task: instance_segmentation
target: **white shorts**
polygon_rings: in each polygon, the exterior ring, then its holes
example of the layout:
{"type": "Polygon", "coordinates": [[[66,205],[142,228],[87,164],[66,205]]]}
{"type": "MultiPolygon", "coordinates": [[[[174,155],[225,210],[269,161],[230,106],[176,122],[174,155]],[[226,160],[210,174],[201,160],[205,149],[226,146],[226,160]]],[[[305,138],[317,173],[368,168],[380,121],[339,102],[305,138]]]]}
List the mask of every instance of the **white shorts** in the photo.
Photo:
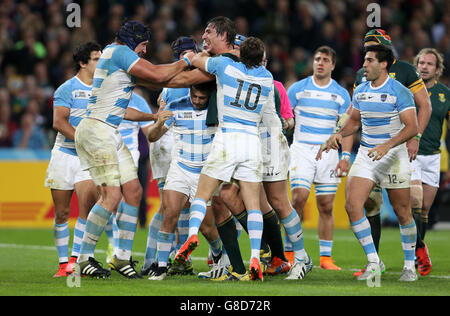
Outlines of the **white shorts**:
{"type": "Polygon", "coordinates": [[[172,157],[172,152],[174,144],[174,137],[172,132],[168,130],[158,141],[150,143],[150,151],[149,151],[152,173],[152,178],[157,179],[166,178],[171,163],[172,157]]]}
{"type": "Polygon", "coordinates": [[[262,182],[262,177],[263,163],[261,149],[261,141],[259,135],[255,134],[250,134],[239,132],[223,132],[219,127],[216,133],[206,162],[202,170],[202,173],[216,179],[226,182],[230,182],[231,178],[248,182],[262,182]]]}
{"type": "Polygon", "coordinates": [[[410,184],[411,172],[408,154],[405,143],[391,149],[383,158],[377,161],[373,161],[368,155],[370,148],[361,146],[349,173],[349,177],[355,176],[369,179],[384,188],[389,189],[409,188],[410,184]]]}
{"type": "Polygon", "coordinates": [[[285,136],[275,127],[268,138],[266,133],[261,135],[263,161],[263,181],[267,182],[271,182],[287,180],[289,168],[289,160],[290,156],[289,151],[289,147],[285,136]]]}
{"type": "Polygon", "coordinates": [[[340,178],[335,176],[335,170],[339,160],[339,153],[335,150],[331,150],[327,153],[323,151],[322,158],[318,161],[315,159],[321,145],[315,145],[300,143],[293,143],[290,148],[290,165],[289,169],[291,190],[298,188],[311,189],[311,185],[314,183],[316,187],[316,194],[335,194],[339,183],[341,182],[340,178]]]}
{"type": "Polygon", "coordinates": [[[138,148],[133,149],[135,150],[130,150],[131,156],[132,154],[133,161],[136,167],[138,167],[139,164],[140,152],[138,149],[138,148]]]}
{"type": "Polygon", "coordinates": [[[95,119],[86,118],[81,121],[76,130],[75,135],[75,142],[77,151],[80,158],[81,168],[84,170],[88,169],[96,185],[117,186],[138,178],[137,173],[137,167],[129,150],[125,144],[119,131],[105,123],[95,119]]]}
{"type": "Polygon", "coordinates": [[[201,168],[191,168],[180,163],[175,160],[173,160],[170,166],[165,183],[163,190],[171,190],[179,192],[184,194],[189,197],[189,202],[193,202],[197,190],[200,174],[201,168]]]}
{"type": "Polygon", "coordinates": [[[76,183],[87,180],[93,180],[87,170],[82,170],[80,166],[80,161],[79,157],[61,151],[58,146],[52,149],[51,158],[46,173],[45,182],[44,186],[51,189],[64,190],[73,190],[76,183]]]}
{"type": "Polygon", "coordinates": [[[411,166],[412,175],[411,176],[411,181],[415,180],[419,180],[423,183],[435,187],[439,187],[440,177],[440,164],[441,154],[427,155],[417,155],[416,159],[412,161],[411,166]]]}

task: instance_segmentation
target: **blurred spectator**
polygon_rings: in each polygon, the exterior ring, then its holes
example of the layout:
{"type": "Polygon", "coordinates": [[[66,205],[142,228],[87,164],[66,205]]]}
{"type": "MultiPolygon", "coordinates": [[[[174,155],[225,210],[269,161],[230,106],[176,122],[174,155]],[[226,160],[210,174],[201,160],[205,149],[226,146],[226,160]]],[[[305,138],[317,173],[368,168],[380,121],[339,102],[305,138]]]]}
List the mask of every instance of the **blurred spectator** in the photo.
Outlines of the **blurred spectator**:
{"type": "Polygon", "coordinates": [[[17,123],[13,120],[12,121],[11,112],[10,99],[8,90],[3,87],[0,91],[0,147],[12,147],[12,136],[18,127],[17,123]]]}
{"type": "Polygon", "coordinates": [[[42,130],[35,125],[34,116],[30,113],[23,113],[20,123],[20,128],[15,131],[12,138],[12,142],[14,147],[24,149],[49,149],[46,136],[42,130]]]}

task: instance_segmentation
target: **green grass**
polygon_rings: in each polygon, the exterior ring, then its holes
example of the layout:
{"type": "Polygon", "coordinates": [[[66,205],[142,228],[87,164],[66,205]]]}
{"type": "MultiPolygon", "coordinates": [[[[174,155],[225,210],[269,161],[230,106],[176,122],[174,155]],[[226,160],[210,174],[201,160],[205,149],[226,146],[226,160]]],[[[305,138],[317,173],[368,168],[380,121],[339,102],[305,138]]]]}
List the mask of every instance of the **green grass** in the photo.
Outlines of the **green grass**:
{"type": "MultiPolygon", "coordinates": [[[[407,296],[422,295],[428,296],[439,295],[450,295],[450,252],[449,247],[450,231],[431,231],[426,234],[434,269],[428,277],[420,277],[418,282],[406,284],[398,281],[403,263],[403,257],[398,229],[383,228],[380,255],[388,269],[381,279],[381,287],[369,288],[365,282],[357,281],[352,277],[353,272],[362,268],[366,260],[361,247],[350,230],[336,230],[333,251],[333,258],[343,271],[325,271],[318,268],[319,255],[317,234],[315,230],[306,230],[304,234],[305,238],[305,248],[311,256],[315,265],[313,270],[304,280],[294,281],[285,281],[284,276],[266,277],[263,283],[220,283],[198,279],[194,276],[185,276],[169,277],[161,282],[144,280],[127,280],[114,272],[109,280],[94,280],[82,277],[80,287],[68,288],[65,278],[51,278],[57,269],[57,257],[53,242],[53,235],[51,229],[0,229],[0,295],[52,296],[105,295],[202,296],[245,296],[250,295],[263,296],[336,295],[341,296],[370,295],[407,296]]],[[[207,244],[202,238],[199,248],[193,253],[194,267],[197,272],[206,271],[207,244]]],[[[134,246],[134,256],[142,265],[147,234],[146,230],[138,230],[134,246]]],[[[104,234],[98,243],[96,256],[101,262],[105,259],[106,239],[104,234]]],[[[240,241],[244,259],[248,260],[250,253],[248,240],[244,232],[240,241]]]]}

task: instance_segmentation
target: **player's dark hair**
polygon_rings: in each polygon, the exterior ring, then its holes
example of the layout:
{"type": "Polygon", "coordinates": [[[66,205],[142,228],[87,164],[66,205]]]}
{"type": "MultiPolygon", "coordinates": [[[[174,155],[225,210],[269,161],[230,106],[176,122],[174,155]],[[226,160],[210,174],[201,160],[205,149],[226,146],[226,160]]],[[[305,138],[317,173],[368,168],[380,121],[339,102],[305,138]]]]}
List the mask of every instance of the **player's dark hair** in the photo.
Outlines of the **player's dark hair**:
{"type": "Polygon", "coordinates": [[[214,81],[211,81],[207,82],[194,85],[191,86],[191,88],[205,93],[209,95],[213,92],[212,91],[216,88],[216,82],[214,81]]]}
{"type": "Polygon", "coordinates": [[[207,25],[212,24],[218,35],[220,36],[226,33],[226,41],[228,45],[233,46],[236,34],[236,31],[235,24],[232,20],[227,17],[222,16],[218,16],[218,17],[213,18],[207,22],[207,25]]]}
{"type": "Polygon", "coordinates": [[[318,48],[317,48],[315,52],[314,51],[314,56],[319,52],[327,55],[331,57],[333,65],[337,64],[336,63],[337,56],[336,53],[334,49],[328,46],[322,46],[318,48]]]}
{"type": "Polygon", "coordinates": [[[381,45],[372,45],[365,47],[365,54],[368,52],[375,52],[376,59],[380,62],[387,62],[387,65],[386,70],[388,71],[393,63],[395,58],[393,52],[391,48],[385,45],[379,44],[381,45]]]}
{"type": "Polygon", "coordinates": [[[88,42],[78,46],[75,50],[73,54],[73,58],[75,65],[75,69],[77,73],[81,69],[80,62],[86,65],[89,61],[91,54],[92,51],[101,51],[102,47],[97,43],[93,42],[88,42]]]}
{"type": "Polygon", "coordinates": [[[261,39],[254,37],[247,37],[242,43],[240,47],[240,56],[241,62],[245,64],[247,68],[259,67],[262,63],[264,55],[265,49],[264,44],[261,39]]]}

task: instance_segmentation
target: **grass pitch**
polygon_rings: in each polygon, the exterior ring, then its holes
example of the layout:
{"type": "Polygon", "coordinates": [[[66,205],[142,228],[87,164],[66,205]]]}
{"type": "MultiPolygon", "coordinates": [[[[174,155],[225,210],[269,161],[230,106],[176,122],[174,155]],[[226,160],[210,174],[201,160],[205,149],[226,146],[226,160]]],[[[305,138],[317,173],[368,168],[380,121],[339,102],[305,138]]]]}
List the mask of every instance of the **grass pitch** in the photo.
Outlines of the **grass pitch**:
{"type": "MultiPolygon", "coordinates": [[[[106,280],[95,280],[88,278],[81,278],[80,287],[69,287],[65,278],[52,278],[53,274],[57,271],[57,256],[51,229],[0,229],[0,296],[89,296],[93,295],[110,296],[131,296],[135,295],[156,296],[321,296],[372,296],[376,295],[399,296],[450,296],[450,231],[429,231],[426,238],[433,264],[432,272],[427,277],[419,277],[419,281],[412,283],[403,283],[398,281],[403,264],[403,258],[399,230],[391,228],[383,228],[380,249],[380,256],[387,266],[387,271],[381,278],[380,287],[369,287],[365,281],[356,281],[352,274],[364,266],[366,259],[361,247],[350,230],[336,230],[333,249],[333,258],[343,271],[326,271],[318,268],[319,256],[318,238],[316,230],[304,230],[305,246],[313,261],[315,267],[304,280],[294,281],[283,280],[285,276],[265,277],[264,282],[215,282],[199,279],[195,276],[185,276],[167,277],[165,281],[127,280],[116,272],[112,272],[111,278],[106,280]]],[[[208,249],[205,239],[200,239],[200,245],[192,254],[195,272],[207,271],[206,257],[208,249]]],[[[147,235],[147,230],[138,230],[135,240],[133,258],[140,261],[139,270],[143,262],[147,235]]],[[[97,247],[96,258],[104,263],[107,240],[103,234],[97,247]]],[[[244,260],[249,260],[250,254],[248,236],[243,232],[240,242],[244,260]]]]}

